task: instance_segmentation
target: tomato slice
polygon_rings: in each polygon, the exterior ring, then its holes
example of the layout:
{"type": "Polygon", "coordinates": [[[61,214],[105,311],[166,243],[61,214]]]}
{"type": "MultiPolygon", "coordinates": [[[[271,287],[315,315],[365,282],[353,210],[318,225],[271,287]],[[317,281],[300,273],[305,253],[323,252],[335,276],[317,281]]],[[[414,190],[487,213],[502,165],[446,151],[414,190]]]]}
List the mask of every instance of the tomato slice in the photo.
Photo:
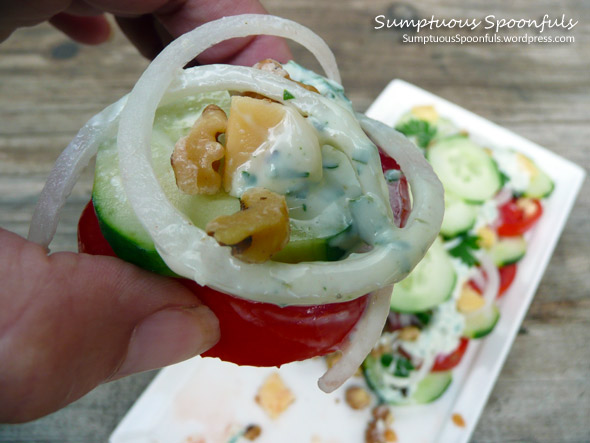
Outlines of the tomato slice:
{"type": "Polygon", "coordinates": [[[514,198],[499,208],[500,224],[497,231],[500,236],[518,236],[523,234],[532,227],[541,216],[543,211],[541,203],[538,199],[518,199],[514,198]]]}
{"type": "Polygon", "coordinates": [[[500,298],[508,289],[511,285],[515,278],[517,270],[517,264],[516,263],[504,266],[499,268],[500,285],[499,292],[497,297],[500,298]]]}
{"type": "Polygon", "coordinates": [[[459,343],[459,344],[455,350],[448,354],[442,354],[437,356],[434,364],[432,370],[433,372],[440,371],[446,371],[451,369],[455,367],[459,364],[463,357],[466,351],[468,344],[469,340],[467,338],[461,337],[459,343]]]}
{"type": "MultiPolygon", "coordinates": [[[[190,280],[182,279],[182,283],[191,289],[216,315],[220,323],[221,337],[219,343],[202,355],[216,357],[242,365],[263,366],[276,366],[293,361],[305,359],[335,351],[350,332],[361,316],[367,304],[368,298],[364,296],[348,302],[311,306],[290,306],[282,308],[273,304],[250,301],[219,292],[209,288],[201,286],[190,280]]],[[[92,202],[89,202],[83,212],[78,225],[78,238],[79,250],[88,254],[116,256],[101,232],[92,202]]]]}
{"type": "MultiPolygon", "coordinates": [[[[499,286],[499,290],[496,298],[500,298],[509,288],[513,282],[515,278],[517,271],[517,263],[512,264],[500,267],[498,269],[500,281],[499,286]]],[[[478,286],[473,279],[468,281],[469,286],[479,293],[481,294],[483,289],[478,286]]]]}

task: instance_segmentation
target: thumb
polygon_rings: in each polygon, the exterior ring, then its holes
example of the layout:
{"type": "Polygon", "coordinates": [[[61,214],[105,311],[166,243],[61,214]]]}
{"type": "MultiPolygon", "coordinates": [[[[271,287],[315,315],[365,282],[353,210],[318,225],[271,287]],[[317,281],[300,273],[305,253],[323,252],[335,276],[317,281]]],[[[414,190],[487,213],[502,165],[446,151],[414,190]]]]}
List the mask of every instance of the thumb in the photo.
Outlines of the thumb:
{"type": "Polygon", "coordinates": [[[178,362],[203,352],[216,343],[219,337],[218,321],[210,310],[201,304],[197,297],[176,281],[147,272],[114,258],[70,253],[58,253],[47,256],[42,248],[7,231],[0,229],[0,339],[0,391],[4,400],[0,403],[0,422],[15,422],[31,420],[54,411],[77,399],[102,382],[178,362]]]}

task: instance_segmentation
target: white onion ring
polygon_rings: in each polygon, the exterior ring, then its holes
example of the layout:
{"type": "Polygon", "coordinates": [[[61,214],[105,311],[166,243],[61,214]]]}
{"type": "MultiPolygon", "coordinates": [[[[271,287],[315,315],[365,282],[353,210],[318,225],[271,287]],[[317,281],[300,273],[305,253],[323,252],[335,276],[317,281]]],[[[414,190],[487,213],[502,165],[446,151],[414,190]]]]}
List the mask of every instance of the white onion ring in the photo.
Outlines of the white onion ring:
{"type": "Polygon", "coordinates": [[[482,291],[483,293],[483,288],[485,288],[486,284],[486,279],[483,273],[481,268],[476,268],[476,270],[471,277],[478,289],[482,291]]]}
{"type": "Polygon", "coordinates": [[[494,198],[494,200],[497,205],[497,206],[501,206],[510,201],[513,197],[512,191],[507,187],[503,187],[494,198]]]}
{"type": "Polygon", "coordinates": [[[486,284],[482,296],[486,303],[479,309],[486,309],[495,299],[499,293],[500,283],[499,271],[491,259],[487,254],[482,254],[478,258],[482,268],[486,276],[486,284]]]}
{"type": "Polygon", "coordinates": [[[391,286],[387,286],[376,291],[370,294],[367,308],[347,338],[347,342],[342,349],[342,356],[318,381],[318,385],[321,390],[327,393],[332,392],[339,387],[358,370],[364,360],[380,337],[389,312],[390,299],[393,288],[391,286]]]}
{"type": "Polygon", "coordinates": [[[108,138],[115,136],[119,115],[126,102],[127,96],[125,96],[93,117],[83,126],[75,137],[58,157],[50,173],[42,191],[34,211],[28,235],[28,239],[43,246],[47,249],[56,231],[61,211],[67,198],[70,194],[82,171],[88,164],[97,151],[100,144],[108,138]]]}

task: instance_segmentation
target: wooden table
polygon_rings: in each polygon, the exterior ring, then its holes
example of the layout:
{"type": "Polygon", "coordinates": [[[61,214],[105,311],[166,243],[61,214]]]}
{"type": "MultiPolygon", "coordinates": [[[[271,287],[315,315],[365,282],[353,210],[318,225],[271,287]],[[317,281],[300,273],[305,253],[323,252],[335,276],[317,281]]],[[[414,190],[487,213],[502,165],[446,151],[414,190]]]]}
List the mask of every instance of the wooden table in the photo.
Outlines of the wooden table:
{"type": "MultiPolygon", "coordinates": [[[[264,2],[271,12],[299,21],[321,34],[333,48],[342,71],[344,84],[358,110],[365,110],[391,78],[403,78],[496,122],[583,166],[590,170],[590,9],[586,0],[572,0],[555,5],[550,0],[517,0],[497,8],[489,2],[446,0],[444,7],[433,0],[417,4],[362,0],[333,2],[312,0],[270,1],[264,2]],[[504,18],[539,18],[545,13],[558,18],[562,14],[580,21],[571,32],[549,30],[544,35],[575,35],[575,43],[553,44],[402,44],[402,32],[391,29],[374,30],[374,17],[382,13],[388,17],[407,17],[482,18],[491,13],[504,18]]],[[[47,25],[18,31],[0,47],[0,226],[26,236],[34,204],[55,158],[88,118],[130,90],[147,63],[118,33],[110,42],[99,47],[84,47],[73,43],[47,25]]],[[[590,442],[590,183],[586,181],[536,296],[472,439],[478,441],[590,442]]],[[[153,376],[150,372],[100,387],[68,408],[30,424],[0,427],[0,441],[104,441],[153,376]]],[[[92,173],[87,171],[69,199],[52,249],[75,250],[76,220],[90,193],[92,173]]],[[[297,59],[307,62],[310,56],[296,49],[297,59]]],[[[433,36],[455,33],[432,31],[433,36]]],[[[516,31],[504,31],[502,35],[516,35],[516,31]]]]}

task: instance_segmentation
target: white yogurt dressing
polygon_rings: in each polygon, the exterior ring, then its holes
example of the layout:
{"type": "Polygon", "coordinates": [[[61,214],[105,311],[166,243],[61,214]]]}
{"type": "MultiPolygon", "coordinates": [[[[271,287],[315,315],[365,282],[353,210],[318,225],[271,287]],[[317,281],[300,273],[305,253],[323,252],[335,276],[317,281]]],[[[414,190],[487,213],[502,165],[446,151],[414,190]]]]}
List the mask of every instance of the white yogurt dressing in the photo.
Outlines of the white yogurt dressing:
{"type": "Polygon", "coordinates": [[[517,152],[506,149],[500,149],[496,148],[492,150],[492,156],[497,163],[500,169],[509,179],[508,183],[516,192],[524,192],[528,187],[530,183],[531,177],[530,173],[523,167],[517,152]]]}

